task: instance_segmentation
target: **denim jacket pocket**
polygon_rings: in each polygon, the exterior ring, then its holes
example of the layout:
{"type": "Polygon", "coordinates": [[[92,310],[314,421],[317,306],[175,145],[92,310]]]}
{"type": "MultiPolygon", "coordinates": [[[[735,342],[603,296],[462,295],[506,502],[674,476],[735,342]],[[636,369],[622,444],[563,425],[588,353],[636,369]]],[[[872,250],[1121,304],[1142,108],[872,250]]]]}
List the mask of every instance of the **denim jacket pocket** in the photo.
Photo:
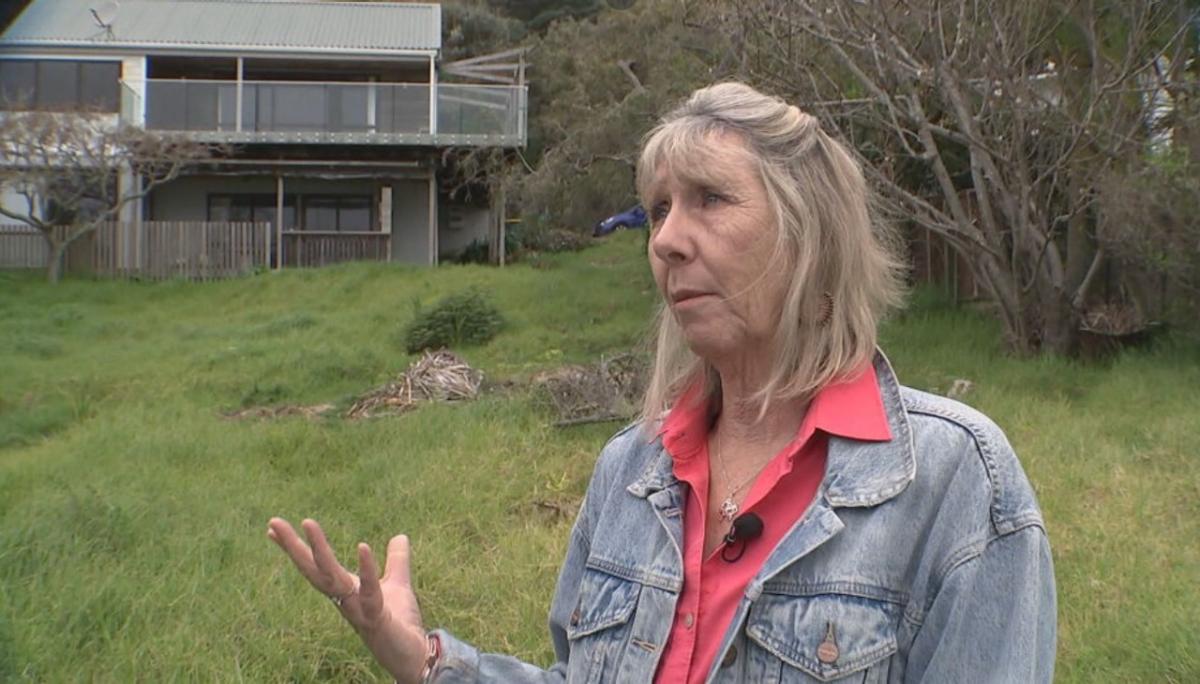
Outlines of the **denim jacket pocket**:
{"type": "Polygon", "coordinates": [[[570,645],[570,659],[567,682],[599,682],[604,672],[617,672],[621,655],[629,638],[628,625],[635,611],[642,588],[640,584],[589,567],[584,571],[580,583],[578,604],[568,620],[567,635],[570,645]]]}
{"type": "Polygon", "coordinates": [[[763,593],[751,608],[746,627],[747,637],[780,663],[779,681],[785,683],[834,682],[884,682],[888,674],[888,658],[897,652],[896,628],[899,606],[883,601],[839,594],[824,594],[809,596],[789,596],[763,593]]]}

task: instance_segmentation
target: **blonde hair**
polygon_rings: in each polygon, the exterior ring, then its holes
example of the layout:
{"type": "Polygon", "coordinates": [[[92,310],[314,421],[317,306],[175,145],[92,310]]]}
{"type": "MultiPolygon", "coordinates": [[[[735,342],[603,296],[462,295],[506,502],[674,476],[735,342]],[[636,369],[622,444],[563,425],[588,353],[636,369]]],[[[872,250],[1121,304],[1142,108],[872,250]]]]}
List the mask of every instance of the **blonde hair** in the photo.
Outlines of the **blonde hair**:
{"type": "MultiPolygon", "coordinates": [[[[698,89],[645,136],[637,170],[638,188],[644,206],[650,206],[650,186],[661,164],[673,169],[701,169],[700,173],[714,173],[708,152],[713,134],[736,133],[755,161],[776,219],[776,245],[767,270],[782,265],[789,270],[779,325],[773,337],[774,370],[755,395],[761,418],[774,400],[811,399],[822,387],[848,378],[873,358],[879,322],[890,309],[900,305],[903,295],[902,269],[893,235],[884,224],[873,221],[868,188],[859,165],[843,145],[823,132],[815,117],[741,83],[728,82],[698,89]]],[[[688,387],[702,379],[706,385],[698,401],[720,395],[720,378],[712,366],[688,349],[681,330],[664,302],[659,311],[652,370],[642,405],[642,423],[648,430],[688,387]]]]}

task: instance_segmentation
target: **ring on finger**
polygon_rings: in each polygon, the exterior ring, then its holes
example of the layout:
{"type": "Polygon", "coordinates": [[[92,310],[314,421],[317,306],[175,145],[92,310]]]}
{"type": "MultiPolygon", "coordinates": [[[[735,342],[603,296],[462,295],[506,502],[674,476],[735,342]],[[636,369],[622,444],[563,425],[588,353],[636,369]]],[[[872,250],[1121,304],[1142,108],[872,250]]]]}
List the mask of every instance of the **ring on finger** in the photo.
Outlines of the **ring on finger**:
{"type": "Polygon", "coordinates": [[[327,596],[336,607],[341,608],[344,602],[345,601],[353,596],[359,591],[360,583],[357,577],[353,577],[353,585],[350,591],[342,595],[329,594],[327,596]]]}

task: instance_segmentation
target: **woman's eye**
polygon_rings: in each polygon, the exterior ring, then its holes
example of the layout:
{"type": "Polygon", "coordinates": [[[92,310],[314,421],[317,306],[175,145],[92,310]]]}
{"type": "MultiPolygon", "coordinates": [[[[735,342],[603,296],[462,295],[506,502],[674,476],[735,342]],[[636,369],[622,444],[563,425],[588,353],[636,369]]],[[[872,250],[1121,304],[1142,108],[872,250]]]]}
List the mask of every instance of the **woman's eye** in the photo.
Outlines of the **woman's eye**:
{"type": "Polygon", "coordinates": [[[650,212],[650,218],[651,222],[656,224],[659,223],[665,219],[669,210],[669,206],[664,203],[660,203],[653,206],[650,212]]]}
{"type": "Polygon", "coordinates": [[[724,200],[724,197],[714,191],[703,191],[702,198],[703,204],[707,206],[724,200]]]}

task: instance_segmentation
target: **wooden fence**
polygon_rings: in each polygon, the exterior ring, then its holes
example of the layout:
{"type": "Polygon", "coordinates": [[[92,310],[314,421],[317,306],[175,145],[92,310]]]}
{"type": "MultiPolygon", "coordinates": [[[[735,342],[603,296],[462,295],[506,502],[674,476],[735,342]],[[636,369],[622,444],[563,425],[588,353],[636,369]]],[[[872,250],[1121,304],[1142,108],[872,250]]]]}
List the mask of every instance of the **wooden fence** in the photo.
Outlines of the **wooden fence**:
{"type": "Polygon", "coordinates": [[[35,229],[24,225],[0,225],[0,269],[33,268],[44,268],[48,262],[49,256],[49,249],[41,233],[35,229]]]}
{"type": "Polygon", "coordinates": [[[283,231],[283,262],[285,266],[316,267],[351,261],[386,261],[389,257],[390,234],[377,232],[283,231]]]}
{"type": "Polygon", "coordinates": [[[913,282],[937,287],[954,302],[971,301],[989,298],[975,279],[968,262],[942,237],[924,228],[910,225],[906,239],[910,256],[909,275],[913,282]]]}
{"type": "MultiPolygon", "coordinates": [[[[64,272],[122,278],[207,280],[232,277],[270,266],[272,239],[270,223],[239,223],[148,221],[140,224],[106,223],[71,243],[66,256],[64,272]]],[[[49,260],[49,250],[41,234],[24,227],[0,226],[0,268],[45,268],[49,260]]]]}
{"type": "MultiPolygon", "coordinates": [[[[270,224],[187,221],[147,221],[139,224],[106,223],[72,243],[67,252],[64,272],[122,278],[131,277],[155,280],[177,278],[203,280],[233,277],[256,269],[277,267],[280,261],[279,236],[270,224]]],[[[377,232],[282,231],[282,265],[288,267],[316,267],[351,261],[387,261],[390,256],[390,234],[377,232]]],[[[49,250],[40,232],[26,226],[0,225],[0,268],[45,268],[49,260],[49,250]]]]}

